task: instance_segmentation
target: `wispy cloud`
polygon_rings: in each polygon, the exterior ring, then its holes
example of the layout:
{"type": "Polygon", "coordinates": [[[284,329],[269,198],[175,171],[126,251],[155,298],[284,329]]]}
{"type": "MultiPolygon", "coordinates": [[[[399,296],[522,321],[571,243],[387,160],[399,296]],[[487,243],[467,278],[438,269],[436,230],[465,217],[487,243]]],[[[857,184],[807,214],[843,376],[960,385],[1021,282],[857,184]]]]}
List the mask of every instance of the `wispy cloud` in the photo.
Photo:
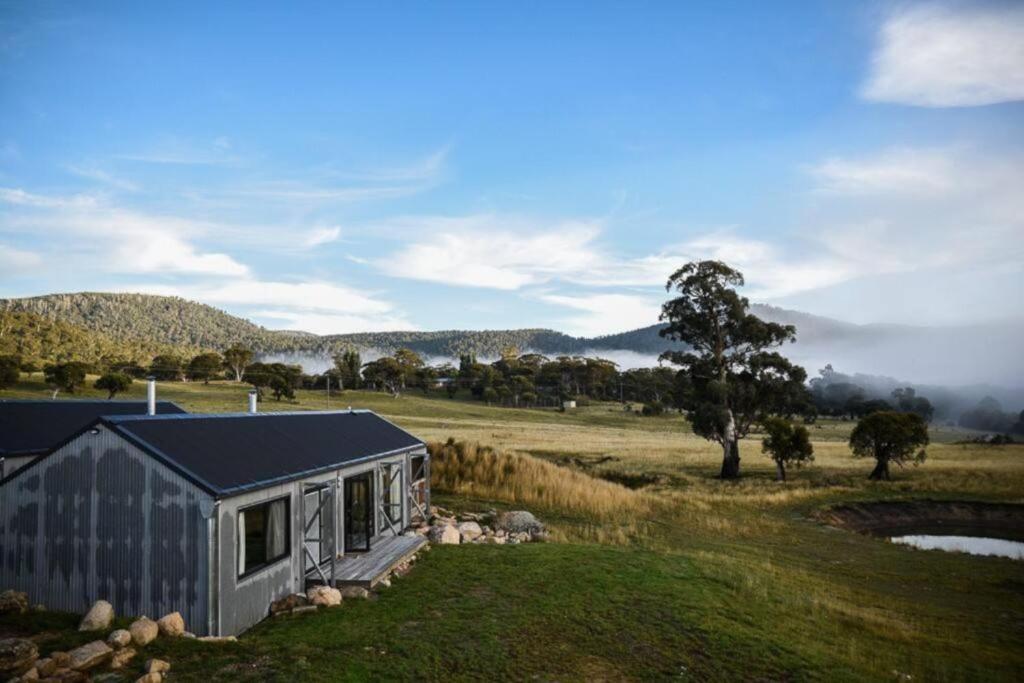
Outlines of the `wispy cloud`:
{"type": "Polygon", "coordinates": [[[34,252],[22,250],[0,243],[0,279],[23,274],[41,266],[43,262],[42,256],[34,252]]]}
{"type": "Polygon", "coordinates": [[[561,326],[564,331],[577,336],[596,336],[649,326],[657,321],[660,311],[660,300],[655,296],[624,294],[597,294],[575,295],[544,294],[537,297],[544,302],[576,310],[582,313],[564,318],[561,326]]]}
{"type": "Polygon", "coordinates": [[[307,232],[305,236],[301,241],[302,246],[306,248],[311,248],[339,240],[341,232],[341,228],[336,226],[331,227],[321,227],[315,228],[307,232]]]}
{"type": "Polygon", "coordinates": [[[240,157],[233,153],[229,139],[222,136],[208,142],[188,140],[172,136],[167,136],[149,146],[137,150],[118,153],[112,157],[119,160],[150,164],[166,165],[209,166],[232,165],[241,162],[240,157]]]}
{"type": "Polygon", "coordinates": [[[117,176],[103,169],[96,166],[73,164],[67,164],[64,167],[68,172],[76,176],[90,180],[121,190],[131,192],[138,191],[139,187],[136,183],[117,176]]]}
{"type": "Polygon", "coordinates": [[[895,12],[883,24],[867,81],[861,95],[868,100],[929,107],[957,107],[987,105],[1024,99],[1024,7],[988,5],[981,6],[918,5],[895,12]]]}

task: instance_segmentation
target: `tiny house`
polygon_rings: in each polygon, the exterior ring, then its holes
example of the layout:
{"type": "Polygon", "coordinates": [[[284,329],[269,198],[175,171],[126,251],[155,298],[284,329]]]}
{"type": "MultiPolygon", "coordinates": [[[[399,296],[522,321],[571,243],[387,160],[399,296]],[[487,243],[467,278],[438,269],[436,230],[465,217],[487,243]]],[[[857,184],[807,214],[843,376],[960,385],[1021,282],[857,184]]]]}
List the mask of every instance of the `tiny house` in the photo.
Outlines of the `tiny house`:
{"type": "Polygon", "coordinates": [[[368,410],[255,414],[102,416],[48,454],[0,481],[0,586],[21,590],[51,608],[82,612],[97,598],[110,601],[118,614],[158,616],[175,610],[182,614],[189,630],[199,635],[236,635],[265,617],[271,602],[315,583],[345,584],[354,566],[387,567],[421,546],[423,537],[405,532],[429,507],[429,457],[423,441],[368,410]]]}

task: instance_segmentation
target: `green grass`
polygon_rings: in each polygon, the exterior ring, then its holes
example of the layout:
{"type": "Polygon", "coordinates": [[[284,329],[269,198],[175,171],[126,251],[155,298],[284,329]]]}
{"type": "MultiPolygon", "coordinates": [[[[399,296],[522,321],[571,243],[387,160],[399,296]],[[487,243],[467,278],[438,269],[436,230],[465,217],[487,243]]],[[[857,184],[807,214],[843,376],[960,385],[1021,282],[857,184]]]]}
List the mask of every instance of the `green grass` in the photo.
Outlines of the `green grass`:
{"type": "MultiPolygon", "coordinates": [[[[868,483],[869,462],[852,459],[844,443],[850,424],[825,420],[813,429],[817,461],[782,485],[773,481],[773,468],[753,437],[742,445],[744,480],[726,483],[715,479],[721,452],[692,434],[679,417],[639,418],[607,405],[570,412],[492,408],[469,401],[350,392],[331,406],[371,407],[429,440],[468,439],[540,458],[590,474],[647,476],[642,505],[622,504],[622,534],[582,505],[547,504],[560,498],[538,491],[529,507],[553,526],[562,542],[522,546],[437,547],[375,602],[347,602],[342,608],[263,622],[230,646],[158,640],[139,657],[167,656],[179,680],[653,680],[905,680],[1020,680],[1024,665],[1024,563],[908,548],[819,524],[812,516],[821,507],[851,500],[932,498],[1024,501],[1024,447],[953,446],[957,433],[939,429],[925,465],[896,472],[893,483],[868,483]]],[[[218,383],[210,385],[160,384],[160,395],[194,411],[237,410],[245,406],[245,386],[218,383]]],[[[472,496],[438,492],[438,503],[457,508],[514,507],[517,503],[475,488],[472,496]]],[[[55,632],[61,614],[0,618],[0,632],[55,632]]],[[[323,395],[300,394],[298,404],[264,402],[261,410],[323,408],[323,395]]],[[[24,383],[1,397],[46,395],[39,381],[24,383]]],[[[530,467],[533,478],[553,471],[551,487],[572,477],[558,477],[559,468],[530,467]]],[[[43,643],[45,651],[81,636],[64,634],[43,643]]]]}

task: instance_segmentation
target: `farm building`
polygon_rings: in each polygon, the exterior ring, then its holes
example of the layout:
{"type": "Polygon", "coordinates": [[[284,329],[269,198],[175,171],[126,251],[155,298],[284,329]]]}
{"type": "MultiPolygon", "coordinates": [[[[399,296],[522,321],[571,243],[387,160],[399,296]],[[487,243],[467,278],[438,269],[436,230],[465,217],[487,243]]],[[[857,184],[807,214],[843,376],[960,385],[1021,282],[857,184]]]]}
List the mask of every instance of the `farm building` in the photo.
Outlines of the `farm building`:
{"type": "Polygon", "coordinates": [[[270,602],[317,583],[370,586],[424,544],[422,536],[402,534],[429,506],[429,459],[423,442],[370,411],[206,415],[102,416],[49,454],[0,481],[0,587],[19,589],[50,608],[82,612],[97,598],[110,601],[118,614],[158,616],[175,610],[181,613],[189,630],[199,635],[235,635],[266,617],[270,602]]]}
{"type": "MultiPolygon", "coordinates": [[[[145,401],[81,400],[0,400],[0,479],[23,467],[34,459],[51,451],[65,440],[91,424],[103,415],[142,415],[150,411],[150,404],[145,401]]],[[[184,410],[172,402],[153,402],[152,411],[158,414],[182,414],[184,410]]]]}

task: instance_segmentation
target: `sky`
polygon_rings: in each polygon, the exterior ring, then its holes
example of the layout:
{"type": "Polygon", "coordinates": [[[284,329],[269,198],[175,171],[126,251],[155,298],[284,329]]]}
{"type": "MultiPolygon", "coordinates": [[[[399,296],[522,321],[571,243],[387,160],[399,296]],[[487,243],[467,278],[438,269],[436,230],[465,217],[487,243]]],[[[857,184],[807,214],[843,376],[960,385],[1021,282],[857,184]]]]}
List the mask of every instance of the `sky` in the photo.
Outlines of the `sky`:
{"type": "Polygon", "coordinates": [[[1024,3],[942,3],[821,2],[217,3],[6,2],[0,0],[0,298],[80,291],[126,291],[176,295],[208,303],[266,326],[324,333],[416,329],[548,327],[591,337],[655,323],[669,274],[690,260],[715,257],[744,272],[749,299],[855,322],[956,325],[1024,316],[1024,3]]]}

